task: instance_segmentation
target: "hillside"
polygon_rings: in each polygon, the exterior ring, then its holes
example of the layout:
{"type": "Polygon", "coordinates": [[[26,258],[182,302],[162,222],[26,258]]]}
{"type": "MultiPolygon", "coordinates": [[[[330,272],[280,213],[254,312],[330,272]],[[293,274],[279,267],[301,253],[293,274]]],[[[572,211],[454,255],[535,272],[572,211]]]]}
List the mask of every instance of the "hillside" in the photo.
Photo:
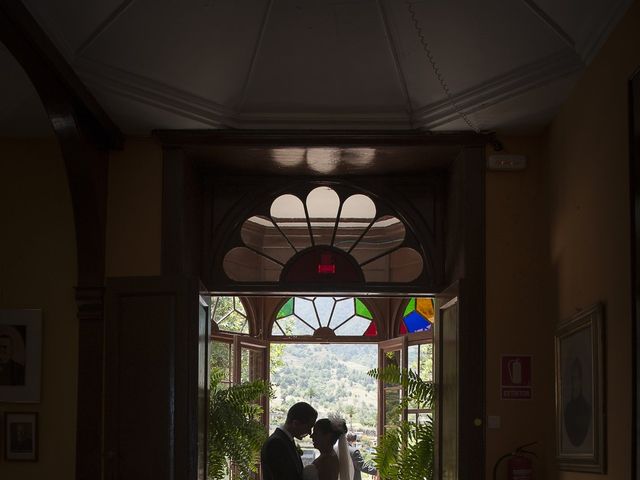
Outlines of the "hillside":
{"type": "Polygon", "coordinates": [[[317,409],[322,417],[331,412],[341,413],[354,430],[375,432],[377,401],[376,381],[367,375],[367,371],[377,367],[377,346],[370,344],[325,344],[321,345],[297,344],[283,344],[281,361],[278,366],[272,363],[271,380],[275,387],[275,397],[271,402],[271,423],[273,427],[283,422],[288,407],[299,401],[307,401],[317,409]]]}

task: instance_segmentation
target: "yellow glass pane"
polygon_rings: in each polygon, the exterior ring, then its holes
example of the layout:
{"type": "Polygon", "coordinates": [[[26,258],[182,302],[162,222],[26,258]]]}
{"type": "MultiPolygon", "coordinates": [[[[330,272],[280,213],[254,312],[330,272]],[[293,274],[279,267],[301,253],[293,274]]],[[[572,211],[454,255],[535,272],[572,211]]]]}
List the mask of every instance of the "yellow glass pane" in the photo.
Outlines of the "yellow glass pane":
{"type": "Polygon", "coordinates": [[[433,300],[428,298],[418,298],[416,302],[416,308],[418,312],[430,322],[434,324],[435,314],[434,309],[433,300]]]}

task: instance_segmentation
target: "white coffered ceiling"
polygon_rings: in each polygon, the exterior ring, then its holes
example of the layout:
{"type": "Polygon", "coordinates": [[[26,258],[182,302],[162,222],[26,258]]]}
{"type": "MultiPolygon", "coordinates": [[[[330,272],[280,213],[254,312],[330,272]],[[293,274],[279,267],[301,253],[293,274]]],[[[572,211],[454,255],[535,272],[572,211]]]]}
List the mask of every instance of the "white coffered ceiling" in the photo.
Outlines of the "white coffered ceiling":
{"type": "MultiPolygon", "coordinates": [[[[569,93],[574,82],[633,0],[413,0],[409,7],[405,0],[97,0],[24,0],[27,7],[112,118],[128,134],[145,134],[156,128],[417,128],[433,130],[470,129],[455,111],[465,110],[473,126],[483,130],[532,130],[548,122],[569,93]],[[414,18],[452,95],[448,99],[426,55],[414,18]]],[[[20,69],[4,48],[0,48],[0,135],[41,134],[46,128],[42,108],[20,69]]]]}

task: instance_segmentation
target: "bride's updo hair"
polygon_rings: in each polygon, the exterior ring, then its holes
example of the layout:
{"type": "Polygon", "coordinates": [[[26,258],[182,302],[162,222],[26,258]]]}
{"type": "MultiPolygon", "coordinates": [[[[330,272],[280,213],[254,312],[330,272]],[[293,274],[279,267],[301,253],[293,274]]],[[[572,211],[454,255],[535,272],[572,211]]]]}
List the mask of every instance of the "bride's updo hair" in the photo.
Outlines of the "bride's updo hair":
{"type": "Polygon", "coordinates": [[[317,421],[314,427],[314,431],[318,430],[322,433],[331,433],[330,439],[332,445],[336,443],[342,434],[346,434],[348,430],[345,420],[340,418],[324,418],[317,421]]]}

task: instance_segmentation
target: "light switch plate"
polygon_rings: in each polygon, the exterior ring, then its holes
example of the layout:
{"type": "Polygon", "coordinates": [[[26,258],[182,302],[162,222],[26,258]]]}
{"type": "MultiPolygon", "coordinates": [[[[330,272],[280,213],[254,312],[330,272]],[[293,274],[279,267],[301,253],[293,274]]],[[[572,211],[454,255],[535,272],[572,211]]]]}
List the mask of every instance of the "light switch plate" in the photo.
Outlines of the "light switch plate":
{"type": "Polygon", "coordinates": [[[501,420],[500,416],[490,415],[489,414],[487,421],[487,427],[490,429],[499,429],[501,425],[501,420]]]}

